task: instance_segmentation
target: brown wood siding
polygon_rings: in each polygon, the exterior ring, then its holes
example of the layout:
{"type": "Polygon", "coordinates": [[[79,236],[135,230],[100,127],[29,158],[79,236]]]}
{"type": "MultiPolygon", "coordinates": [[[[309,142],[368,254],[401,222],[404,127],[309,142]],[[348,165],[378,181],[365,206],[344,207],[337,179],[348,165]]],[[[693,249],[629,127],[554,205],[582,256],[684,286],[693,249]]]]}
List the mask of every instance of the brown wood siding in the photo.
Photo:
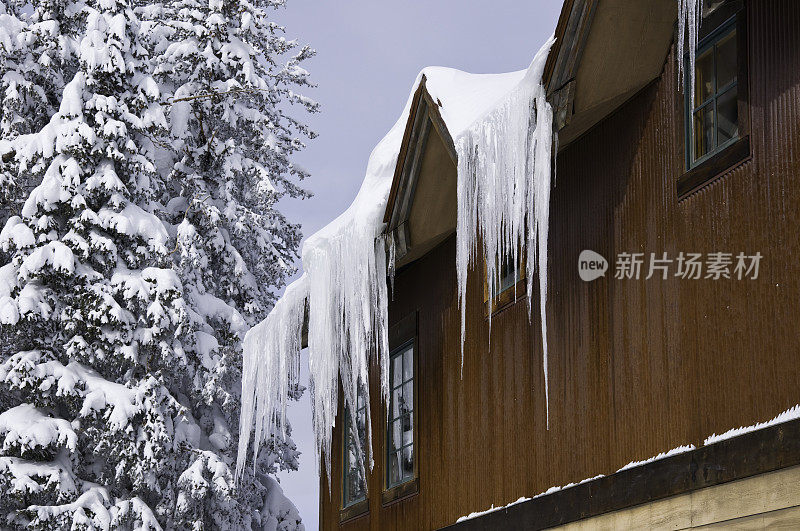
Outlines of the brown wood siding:
{"type": "MultiPolygon", "coordinates": [[[[551,210],[549,292],[550,428],[546,430],[543,374],[536,299],[530,324],[524,299],[493,317],[490,345],[482,303],[482,283],[475,273],[469,279],[463,380],[460,376],[460,317],[456,294],[453,237],[397,274],[389,324],[419,310],[418,447],[420,486],[418,495],[382,507],[384,425],[376,371],[372,375],[373,432],[376,440],[375,469],[369,480],[370,513],[340,526],[341,462],[334,456],[331,498],[326,477],[322,477],[321,526],[326,529],[433,529],[453,523],[459,516],[542,492],[547,488],[614,471],[632,460],[643,459],[682,444],[701,444],[705,436],[767,419],[800,402],[800,182],[800,3],[795,0],[748,1],[750,85],[751,158],[694,194],[678,202],[675,182],[683,169],[683,116],[673,57],[668,58],[661,78],[560,154],[551,210]],[[680,252],[762,253],[759,280],[614,280],[613,261],[618,252],[668,253],[672,259],[680,252]],[[584,249],[596,250],[611,262],[607,277],[587,284],[577,277],[578,254],[584,249]]],[[[341,433],[336,431],[333,456],[341,455],[341,433]]]]}

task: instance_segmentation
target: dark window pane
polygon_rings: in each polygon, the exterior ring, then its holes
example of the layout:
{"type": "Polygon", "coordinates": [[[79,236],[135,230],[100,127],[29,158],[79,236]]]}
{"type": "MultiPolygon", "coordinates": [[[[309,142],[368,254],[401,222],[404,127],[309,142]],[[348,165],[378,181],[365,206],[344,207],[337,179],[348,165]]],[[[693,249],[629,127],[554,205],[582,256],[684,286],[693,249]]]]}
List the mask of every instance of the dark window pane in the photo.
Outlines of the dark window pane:
{"type": "Polygon", "coordinates": [[[403,422],[403,439],[402,444],[407,445],[413,443],[413,414],[409,414],[407,418],[407,422],[403,422]]]}
{"type": "Polygon", "coordinates": [[[695,106],[699,106],[706,102],[715,92],[714,77],[714,48],[712,47],[696,57],[695,70],[695,106]]]}
{"type": "Polygon", "coordinates": [[[498,272],[494,295],[498,295],[503,292],[514,287],[519,278],[519,269],[513,260],[513,257],[506,255],[503,258],[500,264],[500,268],[498,272]]]}
{"type": "Polygon", "coordinates": [[[403,373],[402,369],[403,357],[404,356],[400,355],[392,358],[392,365],[391,369],[392,375],[392,379],[391,383],[392,387],[399,387],[402,383],[402,377],[403,373]]]}
{"type": "Polygon", "coordinates": [[[361,468],[356,465],[353,465],[349,467],[345,484],[345,506],[364,499],[366,495],[366,483],[363,476],[361,468]]]}
{"type": "Polygon", "coordinates": [[[362,409],[365,407],[365,403],[364,398],[362,393],[358,393],[357,398],[357,409],[362,409]]]}
{"type": "Polygon", "coordinates": [[[739,138],[737,87],[738,63],[736,26],[733,21],[725,26],[719,28],[707,42],[703,42],[697,57],[695,71],[695,79],[694,108],[690,107],[689,95],[686,102],[690,136],[687,140],[688,163],[691,168],[722,150],[739,138]]]}
{"type": "Polygon", "coordinates": [[[398,419],[393,421],[391,425],[389,445],[389,451],[392,452],[402,447],[402,419],[398,419]]]}
{"type": "Polygon", "coordinates": [[[414,440],[413,435],[414,365],[414,345],[410,344],[395,351],[391,354],[390,377],[392,387],[390,398],[390,417],[387,429],[387,472],[386,481],[389,488],[403,483],[413,478],[413,453],[409,453],[414,440]]]}
{"type": "Polygon", "coordinates": [[[694,139],[693,160],[697,160],[711,151],[714,147],[714,128],[713,103],[709,104],[695,112],[693,121],[694,135],[694,139]]]}
{"type": "Polygon", "coordinates": [[[721,39],[717,46],[717,90],[722,90],[737,78],[737,70],[738,72],[737,60],[736,31],[735,30],[721,39]]]}
{"type": "Polygon", "coordinates": [[[403,397],[402,412],[407,413],[413,410],[414,406],[413,386],[413,382],[407,382],[403,387],[403,397]]]}
{"type": "Polygon", "coordinates": [[[360,450],[362,454],[366,451],[366,422],[365,413],[363,409],[357,418],[358,439],[360,447],[360,450]]]}
{"type": "Polygon", "coordinates": [[[401,413],[401,405],[402,391],[402,387],[399,387],[391,391],[391,398],[392,408],[391,412],[390,419],[393,419],[399,417],[401,413]]]}
{"type": "Polygon", "coordinates": [[[410,381],[413,377],[413,348],[409,347],[403,355],[403,381],[410,381]]]}
{"type": "Polygon", "coordinates": [[[399,484],[402,479],[400,472],[400,453],[393,451],[389,453],[389,463],[388,467],[389,473],[389,486],[393,486],[399,484]]]}
{"type": "MultiPolygon", "coordinates": [[[[357,425],[354,429],[349,407],[345,411],[346,424],[344,428],[345,432],[343,506],[346,507],[364,499],[366,495],[366,483],[362,466],[364,453],[366,449],[366,408],[357,409],[355,420],[357,425]]],[[[357,403],[364,404],[363,393],[360,388],[357,394],[357,403]]]]}
{"type": "Polygon", "coordinates": [[[719,146],[729,141],[738,137],[738,94],[737,87],[734,87],[718,97],[717,104],[718,139],[717,140],[719,146]]]}
{"type": "Polygon", "coordinates": [[[413,446],[406,446],[402,451],[402,474],[405,480],[406,479],[413,477],[414,467],[414,463],[413,446]]]}

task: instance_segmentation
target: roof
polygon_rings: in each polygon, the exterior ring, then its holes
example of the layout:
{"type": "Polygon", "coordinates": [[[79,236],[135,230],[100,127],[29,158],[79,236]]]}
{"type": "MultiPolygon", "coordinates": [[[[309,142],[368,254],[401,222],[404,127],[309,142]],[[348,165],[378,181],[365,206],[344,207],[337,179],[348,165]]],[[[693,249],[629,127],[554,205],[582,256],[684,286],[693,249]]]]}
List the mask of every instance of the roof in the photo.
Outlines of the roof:
{"type": "Polygon", "coordinates": [[[525,70],[503,74],[470,74],[449,68],[431,67],[424,70],[416,90],[413,94],[385,208],[383,222],[387,224],[385,233],[393,233],[397,250],[398,266],[414,259],[455,229],[455,211],[447,207],[455,207],[455,170],[457,159],[454,139],[477,120],[522,81],[525,75],[525,70]],[[415,253],[405,256],[412,246],[409,224],[417,197],[419,176],[431,172],[438,173],[430,178],[440,181],[432,186],[429,179],[422,184],[428,194],[439,194],[432,202],[437,208],[428,210],[417,208],[427,219],[416,223],[416,227],[425,227],[424,234],[417,230],[414,240],[415,253]],[[429,138],[438,155],[429,153],[429,138]],[[443,157],[441,147],[447,155],[443,157]]]}
{"type": "Polygon", "coordinates": [[[566,146],[613,112],[634,95],[660,75],[673,40],[677,18],[677,3],[672,0],[565,0],[556,30],[556,43],[545,68],[544,83],[554,110],[554,124],[559,133],[560,146],[566,146]]]}

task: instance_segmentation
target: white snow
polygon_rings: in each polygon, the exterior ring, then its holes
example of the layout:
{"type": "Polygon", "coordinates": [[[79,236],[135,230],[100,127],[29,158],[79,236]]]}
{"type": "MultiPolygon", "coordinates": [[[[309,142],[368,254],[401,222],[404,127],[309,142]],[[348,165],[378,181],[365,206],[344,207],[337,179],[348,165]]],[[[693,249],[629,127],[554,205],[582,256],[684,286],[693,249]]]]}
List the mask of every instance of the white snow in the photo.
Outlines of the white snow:
{"type": "Polygon", "coordinates": [[[463,516],[457,519],[456,523],[475,518],[500,510],[505,509],[524,502],[539,498],[592,481],[605,477],[603,474],[588,478],[587,478],[576,483],[571,483],[561,486],[554,486],[530,498],[525,497],[521,497],[515,501],[503,506],[494,507],[494,504],[489,509],[482,511],[470,513],[469,515],[463,516]]]}
{"type": "Polygon", "coordinates": [[[503,506],[496,507],[495,508],[493,504],[489,509],[482,511],[470,513],[469,515],[463,516],[458,518],[456,522],[457,523],[467,520],[473,519],[496,511],[508,508],[515,505],[531,500],[531,498],[521,497],[515,501],[503,506]]]}
{"type": "MultiPolygon", "coordinates": [[[[484,177],[474,171],[488,171],[488,164],[497,163],[514,173],[503,186],[504,198],[512,200],[515,211],[508,239],[528,245],[530,255],[536,258],[537,245],[546,249],[547,202],[549,194],[550,140],[550,110],[539,82],[552,38],[536,56],[530,69],[507,74],[470,74],[443,67],[425,68],[417,77],[400,118],[371,153],[362,187],[349,209],[305,242],[302,252],[304,275],[290,286],[265,321],[250,331],[245,339],[243,390],[238,470],[240,474],[254,427],[255,447],[278,430],[282,431],[286,393],[297,373],[285,369],[297,366],[304,309],[307,303],[310,387],[317,456],[324,456],[326,471],[330,472],[331,431],[338,411],[338,385],[341,380],[345,404],[354,404],[359,383],[367,381],[369,355],[375,355],[379,364],[383,400],[388,399],[387,275],[394,267],[385,257],[390,238],[385,237],[382,220],[414,94],[424,77],[428,93],[440,106],[440,113],[455,143],[470,165],[459,165],[459,172],[470,170],[469,179],[459,176],[459,183],[480,183],[481,189],[501,180],[498,171],[484,177]],[[520,142],[507,151],[493,145],[487,134],[497,134],[496,142],[520,142]],[[530,220],[531,235],[523,235],[524,222],[530,220]],[[537,106],[536,121],[529,119],[535,102],[537,106]],[[272,411],[277,405],[282,409],[279,415],[272,411]],[[534,206],[534,211],[516,212],[534,206]]],[[[474,219],[461,203],[461,189],[459,193],[459,230],[464,218],[474,219]]],[[[505,215],[493,215],[486,219],[492,224],[506,221],[505,215]]],[[[494,226],[492,234],[501,234],[501,228],[494,226]]],[[[546,258],[539,253],[540,263],[546,265],[546,258]]],[[[368,430],[367,443],[371,448],[371,434],[368,430]]],[[[495,213],[488,204],[485,211],[495,213]]]]}
{"type": "Polygon", "coordinates": [[[26,450],[41,449],[54,445],[62,445],[74,451],[77,440],[77,436],[70,422],[66,420],[47,416],[31,404],[22,404],[0,413],[0,436],[3,436],[2,451],[6,452],[9,448],[20,448],[23,452],[26,450]]]}
{"type": "Polygon", "coordinates": [[[133,531],[158,531],[162,529],[149,506],[138,497],[134,497],[129,500],[119,500],[108,509],[109,503],[112,499],[106,488],[91,484],[74,502],[51,506],[42,506],[32,505],[27,508],[35,517],[31,526],[43,528],[55,525],[53,520],[66,513],[72,521],[73,528],[98,529],[113,529],[125,526],[133,531]]]}
{"type": "Polygon", "coordinates": [[[59,241],[53,241],[43,246],[38,247],[23,260],[19,270],[20,278],[26,279],[36,275],[46,266],[52,267],[53,269],[71,273],[75,271],[75,259],[72,250],[63,243],[59,241]]]}
{"type": "Polygon", "coordinates": [[[633,461],[620,468],[617,472],[623,471],[657,461],[669,457],[690,451],[695,449],[695,445],[681,445],[666,452],[662,452],[657,455],[647,459],[639,461],[633,461]]]}
{"type": "Polygon", "coordinates": [[[37,379],[42,380],[39,390],[46,392],[55,386],[55,393],[59,396],[76,396],[83,399],[80,415],[85,417],[101,412],[112,430],[124,428],[131,417],[144,409],[144,405],[136,390],[107,380],[93,370],[89,369],[77,362],[71,362],[66,366],[55,360],[42,362],[38,350],[14,354],[0,368],[0,379],[12,383],[22,382],[26,374],[33,373],[37,379]]]}
{"type": "Polygon", "coordinates": [[[771,420],[749,426],[732,429],[719,435],[713,434],[704,440],[704,445],[709,445],[735,437],[743,434],[748,433],[800,418],[800,405],[796,405],[781,413],[771,420]]]}
{"type": "Polygon", "coordinates": [[[18,496],[38,493],[53,485],[59,485],[61,491],[65,493],[76,491],[73,474],[63,466],[55,462],[42,462],[30,461],[14,457],[0,457],[0,474],[6,474],[11,478],[10,485],[10,492],[3,494],[12,494],[18,496]]]}
{"type": "MultiPolygon", "coordinates": [[[[565,485],[552,487],[536,495],[531,498],[521,497],[517,500],[504,506],[494,507],[494,505],[487,510],[471,513],[468,515],[460,517],[456,520],[456,523],[475,518],[500,510],[510,507],[514,505],[545,496],[605,477],[605,475],[601,474],[593,477],[587,478],[575,483],[569,483],[565,485]]],[[[631,462],[616,471],[619,472],[644,465],[668,457],[689,451],[696,448],[692,445],[677,447],[667,452],[663,452],[653,457],[644,460],[631,462]]]]}
{"type": "MultiPolygon", "coordinates": [[[[263,529],[283,529],[283,527],[279,527],[281,520],[291,522],[296,522],[300,521],[300,516],[298,510],[290,500],[285,496],[279,483],[273,477],[267,477],[266,480],[269,486],[268,493],[262,515],[265,520],[263,524],[263,529]]],[[[305,527],[302,523],[298,526],[297,531],[305,531],[305,527]]]]}
{"type": "Polygon", "coordinates": [[[703,0],[678,0],[678,44],[677,51],[678,73],[680,85],[686,90],[690,90],[691,108],[694,109],[695,85],[695,64],[699,30],[702,20],[703,0]],[[689,67],[690,87],[685,87],[685,66],[689,67]],[[688,45],[689,65],[684,65],[685,46],[688,45]]]}
{"type": "Polygon", "coordinates": [[[10,249],[12,244],[18,248],[32,247],[35,243],[35,237],[32,230],[28,226],[22,222],[21,218],[16,215],[8,219],[0,234],[0,246],[5,252],[10,249]]]}
{"type": "Polygon", "coordinates": [[[168,235],[163,223],[154,215],[131,203],[127,203],[121,211],[117,212],[108,208],[104,208],[99,211],[98,215],[104,227],[115,230],[120,233],[132,236],[138,236],[153,243],[157,249],[164,251],[168,235]]]}
{"type": "MultiPolygon", "coordinates": [[[[800,418],[800,405],[796,405],[781,413],[771,420],[749,426],[732,429],[720,435],[713,434],[704,440],[704,446],[706,446],[738,436],[800,418]]],[[[585,479],[577,483],[571,483],[561,487],[553,487],[531,498],[521,497],[516,501],[504,506],[494,507],[483,511],[470,513],[469,515],[461,517],[455,522],[459,522],[478,517],[499,510],[527,501],[560,491],[568,488],[604,477],[602,474],[594,477],[585,479]]],[[[669,457],[694,450],[696,446],[691,445],[682,445],[647,459],[631,462],[616,471],[619,472],[638,467],[669,457]]]]}

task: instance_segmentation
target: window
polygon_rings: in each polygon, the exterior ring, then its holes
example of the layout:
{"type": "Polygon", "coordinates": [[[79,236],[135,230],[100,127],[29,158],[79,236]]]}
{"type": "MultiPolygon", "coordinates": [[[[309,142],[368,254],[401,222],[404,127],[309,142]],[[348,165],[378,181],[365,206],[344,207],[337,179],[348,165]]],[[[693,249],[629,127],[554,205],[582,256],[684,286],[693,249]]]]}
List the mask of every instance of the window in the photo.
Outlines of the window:
{"type": "MultiPolygon", "coordinates": [[[[694,109],[690,109],[692,99],[686,94],[688,120],[687,151],[687,164],[690,170],[734,143],[740,138],[739,123],[738,94],[739,76],[736,17],[733,17],[701,42],[696,53],[694,109]]],[[[685,86],[690,87],[688,81],[685,86]]]]}
{"type": "Polygon", "coordinates": [[[366,500],[366,490],[365,469],[363,456],[366,449],[366,402],[361,388],[358,389],[355,415],[357,434],[354,430],[350,408],[345,408],[345,416],[346,422],[343,428],[344,433],[343,472],[343,493],[342,502],[343,508],[348,508],[366,500]],[[356,445],[356,436],[358,441],[356,445]]]}
{"type": "MultiPolygon", "coordinates": [[[[524,256],[520,255],[515,263],[511,256],[504,256],[501,262],[499,270],[494,280],[493,293],[493,299],[491,303],[491,309],[492,313],[504,308],[516,300],[517,296],[525,292],[525,288],[518,285],[519,282],[525,279],[525,261],[524,256]]],[[[489,291],[484,278],[484,301],[487,302],[486,309],[487,315],[490,307],[489,302],[489,291]]]]}
{"type": "Polygon", "coordinates": [[[694,106],[689,91],[688,53],[684,59],[686,63],[685,126],[684,172],[677,178],[677,190],[678,200],[684,198],[721,176],[750,157],[750,136],[747,25],[747,12],[743,0],[716,0],[705,3],[702,23],[699,29],[699,43],[696,53],[694,106]]]}
{"type": "Polygon", "coordinates": [[[499,273],[496,279],[494,292],[496,297],[507,291],[514,289],[518,281],[523,278],[521,263],[517,264],[512,261],[511,257],[507,256],[504,256],[501,264],[499,273]]]}
{"type": "Polygon", "coordinates": [[[415,467],[414,424],[414,341],[411,340],[392,352],[390,356],[390,398],[387,437],[387,471],[386,484],[388,490],[415,479],[416,473],[415,467]]]}

